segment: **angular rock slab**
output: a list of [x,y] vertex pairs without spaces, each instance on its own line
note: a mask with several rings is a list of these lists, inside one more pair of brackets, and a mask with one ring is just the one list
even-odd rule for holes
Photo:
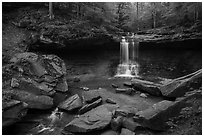
[[11,95],[11,98],[17,100],[24,102],[27,104],[27,108],[38,109],[49,109],[53,107],[53,99],[51,97],[42,95],[41,96],[35,95],[25,91],[19,90],[12,90],[8,91],[4,91],[8,93],[7,94]]
[[2,99],[2,125],[3,127],[11,125],[18,121],[27,114],[27,106],[29,106],[25,103],[17,100],[11,99],[11,96],[7,93],[4,91],[3,90]]
[[79,96],[77,95],[79,94],[76,94],[70,97],[66,100],[59,104],[58,108],[68,111],[71,111],[82,107],[82,102]]
[[140,124],[145,127],[149,128],[153,130],[157,130],[162,131],[166,130],[167,126],[166,121],[170,118],[174,116],[178,115],[181,110],[181,108],[185,106],[185,102],[184,104],[183,100],[175,101],[176,102],[170,101],[165,100],[160,102],[159,102],[155,104],[147,109],[143,111],[139,111],[134,118],[134,121],[138,122]]
[[100,94],[98,92],[100,91],[96,90],[91,90],[83,92],[83,96],[82,94],[84,102],[87,103],[91,103],[99,99],[100,98],[101,98]]
[[100,130],[103,129],[109,125],[111,121],[112,117],[112,113],[103,105],[102,105],[82,115],[81,115],[77,118],[76,118],[70,122],[70,123],[65,126],[64,130],[73,133],[88,133],[94,131]]
[[196,81],[200,81],[200,87],[202,83],[201,80],[202,82],[202,70],[199,70],[195,72],[183,77],[179,78],[176,79],[168,83],[163,86],[160,87],[161,92],[163,96],[170,97],[179,97],[184,96],[186,92],[188,92],[191,86],[190,85],[194,83]]
[[98,106],[102,104],[102,100],[100,97],[99,99],[89,104],[84,105],[79,111],[79,114],[82,114]]
[[138,91],[149,93],[151,95],[157,96],[161,96],[162,95],[160,89],[158,88],[162,85],[158,84],[148,81],[141,80],[135,79],[131,81],[132,85],[132,87],[136,90],[140,90]]

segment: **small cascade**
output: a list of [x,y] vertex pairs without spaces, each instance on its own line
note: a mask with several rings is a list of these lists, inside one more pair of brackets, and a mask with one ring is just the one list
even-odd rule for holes
[[44,132],[52,132],[54,131],[56,126],[57,126],[58,123],[59,125],[61,114],[62,116],[62,112],[59,112],[57,107],[47,118],[49,121],[48,123],[41,123],[36,127],[34,129],[34,133],[36,129],[37,130],[37,134],[40,134]]
[[60,118],[62,114],[62,112],[59,112],[57,107],[54,111],[53,110],[51,114],[48,118],[50,121],[50,126],[52,126],[56,124],[56,123],[60,121]]
[[134,39],[134,35],[133,35],[129,37],[128,36],[125,40],[125,36],[124,38],[123,36],[120,45],[120,64],[118,66],[117,73],[115,77],[127,77],[125,78],[132,77],[138,77],[139,67],[138,61],[139,55],[139,42]]

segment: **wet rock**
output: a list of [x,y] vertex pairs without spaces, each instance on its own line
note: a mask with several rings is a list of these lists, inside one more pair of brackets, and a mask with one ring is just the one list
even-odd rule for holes
[[125,118],[124,116],[122,123],[122,127],[123,127],[133,132],[138,129],[141,129],[142,127],[139,123],[135,122],[134,122],[133,118]]
[[118,88],[118,85],[114,84],[112,84],[113,89],[114,88]]
[[129,95],[131,95],[133,93],[133,89],[131,88],[124,88],[126,89],[121,88],[117,88],[115,89],[116,93],[123,93]]
[[115,102],[116,101],[110,98],[108,98],[107,97],[106,102],[112,104],[118,104]]
[[102,99],[101,98],[89,104],[84,105],[79,111],[79,114],[82,114],[98,106],[102,104]]
[[116,131],[120,131],[120,130],[122,126],[123,117],[122,116],[118,116],[118,117],[112,119],[111,122],[111,126],[112,130]]
[[202,77],[202,70],[199,70],[195,72],[183,77],[179,78],[176,79],[168,83],[163,86],[160,87],[161,92],[163,96],[170,97],[179,97],[184,96],[186,92],[190,91],[193,87],[191,87],[192,85],[198,81],[198,85],[197,83],[196,86],[201,87],[202,79],[201,81]]
[[65,126],[64,130],[73,133],[91,133],[89,132],[100,130],[106,128],[110,123],[112,118],[112,114],[111,113],[107,108],[102,105],[82,115],[81,115],[77,118],[76,118],[69,123]]
[[135,135],[135,133],[125,128],[122,128],[121,130],[121,134],[119,135]]
[[174,102],[165,100],[157,103],[147,109],[143,111],[139,111],[134,118],[134,121],[138,122],[140,124],[145,127],[149,128],[153,130],[158,130],[163,131],[167,129],[167,126],[166,121],[170,118],[175,116],[179,114],[182,108],[185,107],[185,102],[183,98],[182,100],[181,100]]
[[29,106],[25,103],[21,101],[15,100],[11,98],[11,95],[4,91],[2,91],[2,127],[9,126],[19,121],[23,117],[27,114],[27,106]]
[[161,85],[153,83],[153,82],[146,81],[140,80],[136,80],[136,79],[132,81],[132,85],[135,90],[137,90],[148,93],[151,95],[157,96],[161,96],[162,95],[161,92],[159,88]]
[[77,95],[79,94],[76,94],[70,97],[66,100],[59,104],[58,108],[69,111],[71,111],[82,107],[82,102],[79,96]]
[[140,97],[147,98],[147,95],[143,93],[142,94],[141,92]]
[[138,111],[138,109],[134,107],[126,105],[124,106],[123,106],[115,110],[114,115],[114,117],[120,116],[127,117],[133,117]]
[[35,95],[25,91],[19,90],[11,90],[7,91],[4,91],[8,93],[6,94],[10,94],[12,99],[18,100],[26,103],[27,104],[28,104],[27,108],[38,109],[48,109],[52,108],[53,104],[53,99],[50,97],[42,95],[41,96]]
[[87,103],[91,103],[99,99],[100,97],[101,99],[101,97],[98,92],[100,91],[97,90],[90,90],[82,93],[84,94],[81,96],[83,96],[83,100]]

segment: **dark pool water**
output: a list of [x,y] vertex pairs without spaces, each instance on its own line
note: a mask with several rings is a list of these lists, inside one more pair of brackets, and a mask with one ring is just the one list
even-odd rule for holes
[[[176,78],[193,72],[197,70],[202,68],[202,52],[197,50],[158,50],[139,50],[139,58],[138,62],[139,66],[139,70],[138,75],[143,78],[148,77],[158,77],[170,79]],[[91,75],[94,77],[103,77],[107,78],[112,77],[117,74],[117,68],[120,62],[120,54],[118,50],[114,51],[80,51],[60,55],[64,60],[66,64],[69,74],[67,75],[82,75],[86,74]]]

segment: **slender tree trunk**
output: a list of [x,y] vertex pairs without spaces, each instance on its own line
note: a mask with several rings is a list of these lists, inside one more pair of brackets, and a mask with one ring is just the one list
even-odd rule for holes
[[153,23],[152,28],[156,28],[156,4],[157,3],[153,2],[153,6],[152,15],[152,21]]
[[137,31],[139,31],[139,3],[137,1]]
[[49,16],[50,20],[54,19],[53,8],[53,3],[51,2],[49,2]]

